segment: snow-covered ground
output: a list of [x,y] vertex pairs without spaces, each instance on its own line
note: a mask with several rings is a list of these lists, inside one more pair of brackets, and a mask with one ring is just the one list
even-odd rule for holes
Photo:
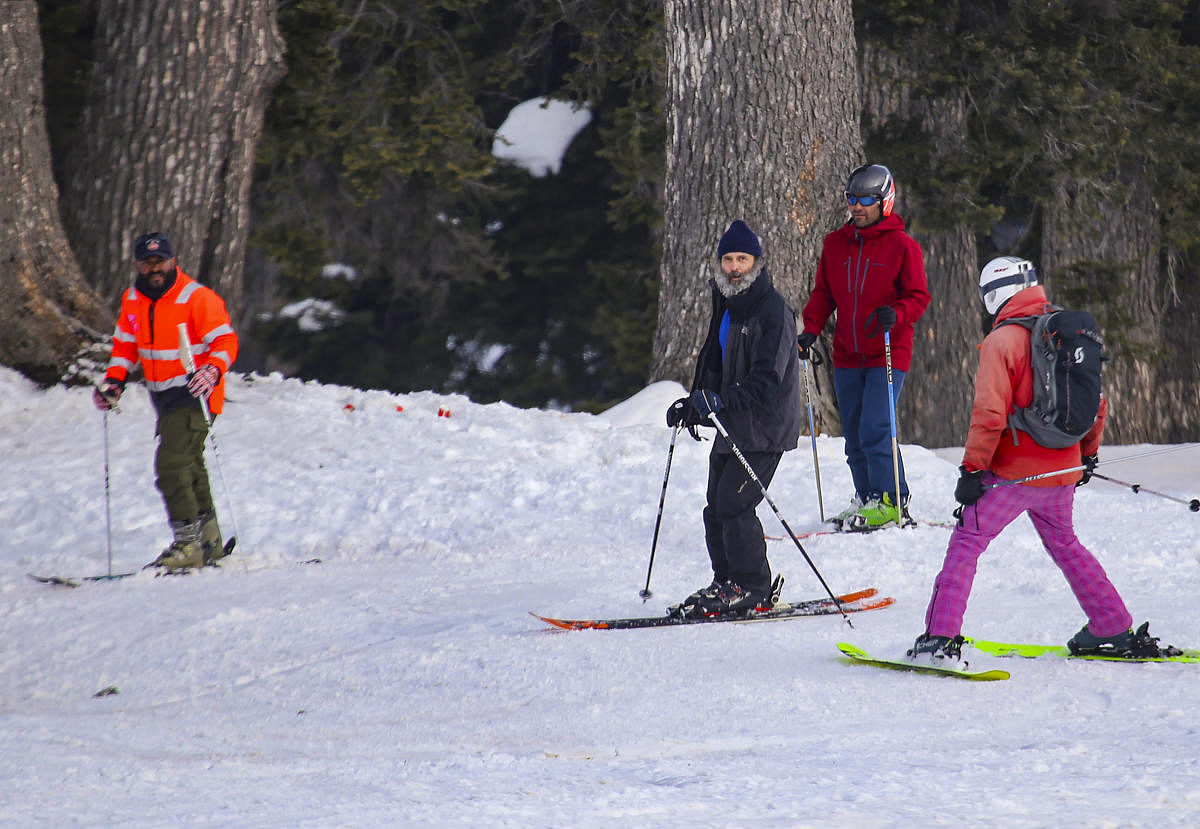
[[[898,601],[889,609],[855,616],[853,631],[838,617],[624,632],[549,630],[526,611],[569,616],[654,614],[709,580],[700,524],[707,447],[681,435],[676,450],[648,604],[641,598],[669,437],[661,416],[680,387],[658,383],[603,416],[523,410],[424,393],[397,395],[234,374],[215,436],[228,493],[209,459],[226,533],[239,529],[237,553],[224,567],[175,578],[135,577],[71,589],[37,584],[26,572],[77,576],[107,572],[103,420],[84,389],[38,389],[0,368],[0,826],[456,827],[811,826],[1192,827],[1200,825],[1200,665],[973,659],[1012,671],[1007,682],[971,683],[846,664],[834,648],[843,639],[883,654],[900,654],[917,634],[949,531],[938,527],[807,539],[803,545],[835,591],[875,586]],[[1096,481],[1078,492],[1077,525],[1140,621],[1174,644],[1199,647],[1200,514],[1158,497]],[[984,554],[967,618],[968,632],[986,639],[1062,643],[1085,619],[1024,518]],[[133,388],[109,422],[113,570],[135,570],[159,553],[168,535],[152,478],[153,418],[143,389]],[[1184,498],[1200,496],[1200,445],[1164,453],[1161,447],[1105,447],[1100,456],[1144,455],[1100,471]],[[945,520],[952,510],[957,454],[904,446],[917,518]],[[819,523],[811,447],[807,440],[782,463],[771,494],[798,533]],[[791,541],[771,541],[771,563],[789,577],[784,598],[820,597],[822,589]],[[839,510],[851,491],[839,439],[818,438],[826,511]],[[763,506],[766,532],[782,534],[773,513]]]

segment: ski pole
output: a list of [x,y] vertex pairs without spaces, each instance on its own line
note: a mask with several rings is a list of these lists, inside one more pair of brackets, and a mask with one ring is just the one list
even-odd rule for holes
[[[202,411],[208,428],[208,437],[212,447],[218,471],[226,497],[229,510],[229,516],[234,528],[234,536],[223,545],[227,554],[233,549],[236,544],[239,534],[236,517],[234,512],[232,496],[225,478],[218,446],[214,432],[213,423],[206,396],[199,397]],[[196,368],[186,324],[182,323],[177,325],[179,337],[179,354],[189,378],[194,373]]]
[[784,518],[762,482],[714,412],[709,410],[708,417],[722,437],[727,441],[733,453],[739,460],[749,476],[759,487],[765,499],[784,528],[797,547],[816,576],[829,595],[848,626],[854,627],[849,617],[838,598],[834,594],[801,543]]
[[890,328],[884,328],[884,337],[886,372],[889,397],[889,407],[892,457],[893,465],[896,503],[894,505],[897,509],[897,526],[904,526],[902,511],[900,485],[900,473],[895,400],[893,380],[890,333]]
[[[1085,465],[1078,465],[1050,472],[1028,476],[1012,480],[993,483],[987,488],[992,488],[1019,484],[1076,471],[1082,471],[1088,467]],[[1106,460],[1102,463],[1109,465],[1193,448],[1200,444],[1188,444],[1188,445],[1168,447]]]
[[108,411],[103,411],[104,449],[104,473],[106,528],[106,541],[108,565],[107,577],[112,578],[112,547],[111,512],[109,446]]
[[[825,520],[819,462],[815,436],[815,427],[814,414],[809,376],[809,360],[803,359],[801,369],[804,376],[810,434],[815,474],[815,480],[819,507],[820,519],[823,524]],[[819,364],[815,359],[813,365]]]
[[1200,499],[1195,498],[1187,500],[1146,488],[1139,484],[1132,484],[1103,475],[1097,472],[1092,472],[1092,477],[1098,478],[1119,485],[1130,488],[1136,494],[1140,492],[1145,492],[1172,501],[1188,506],[1189,510],[1193,512],[1200,512]]
[[672,430],[666,465],[658,507],[658,511],[654,529],[645,587],[638,593],[645,603],[653,595],[649,589],[657,542],[658,540],[667,488],[677,436],[681,428],[677,424]]

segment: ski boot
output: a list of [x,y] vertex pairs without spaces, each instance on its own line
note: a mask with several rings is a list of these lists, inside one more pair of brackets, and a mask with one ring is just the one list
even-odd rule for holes
[[204,566],[212,565],[227,555],[223,542],[221,533],[214,510],[210,510],[199,514],[198,519],[201,524],[201,543],[203,550]]
[[772,608],[772,600],[769,592],[745,588],[731,580],[727,580],[720,587],[715,596],[702,598],[695,607],[700,614],[708,616],[726,615],[739,616],[749,615],[757,611],[766,611]]
[[853,516],[857,515],[864,505],[864,501],[856,495],[852,497],[847,508],[826,520],[833,524],[840,530],[844,529],[845,523],[850,520]]
[[878,499],[870,499],[858,510],[841,523],[841,529],[857,532],[867,532],[893,525],[900,527],[914,526],[915,522],[908,512],[906,505],[898,508],[892,503],[889,493],[885,493]]
[[679,616],[683,617],[697,615],[697,607],[702,600],[715,598],[725,580],[714,576],[712,582],[708,585],[695,591],[680,603],[669,606],[667,612],[667,616]]
[[201,539],[201,522],[198,518],[190,521],[173,521],[169,523],[174,536],[173,543],[152,562],[146,565],[143,569],[159,567],[171,574],[201,567],[205,564],[204,550]]
[[1131,629],[1109,637],[1099,637],[1092,634],[1086,625],[1068,641],[1067,646],[1073,655],[1103,656],[1128,659],[1153,658],[1175,655],[1183,652],[1171,646],[1158,646],[1158,638],[1148,635],[1148,622],[1144,622],[1136,631]]
[[910,659],[921,657],[930,658],[934,660],[952,660],[957,661],[961,659],[961,649],[965,639],[960,635],[954,637],[938,636],[923,632],[915,641],[913,647],[906,651],[906,656]]

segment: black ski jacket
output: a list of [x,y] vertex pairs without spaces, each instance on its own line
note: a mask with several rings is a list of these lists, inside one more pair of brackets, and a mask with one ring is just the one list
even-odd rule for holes
[[[766,267],[746,291],[726,299],[711,280],[713,307],[708,334],[699,354],[692,390],[705,389],[719,393],[723,406],[717,416],[741,452],[783,452],[796,448],[802,424],[796,320],[794,312],[774,287]],[[728,309],[731,322],[723,355],[719,335],[722,317]],[[728,442],[718,433],[714,450],[729,453]]]

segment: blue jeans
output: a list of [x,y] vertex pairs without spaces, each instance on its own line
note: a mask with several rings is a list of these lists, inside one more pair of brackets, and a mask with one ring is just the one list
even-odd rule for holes
[[[891,446],[891,404],[885,367],[865,368],[834,368],[835,391],[843,428],[847,461],[851,471],[857,497],[864,502],[888,494],[893,504],[897,503]],[[909,496],[902,459],[897,448],[900,486],[900,504],[906,503]],[[895,399],[898,404],[906,373],[893,368],[892,374]]]

